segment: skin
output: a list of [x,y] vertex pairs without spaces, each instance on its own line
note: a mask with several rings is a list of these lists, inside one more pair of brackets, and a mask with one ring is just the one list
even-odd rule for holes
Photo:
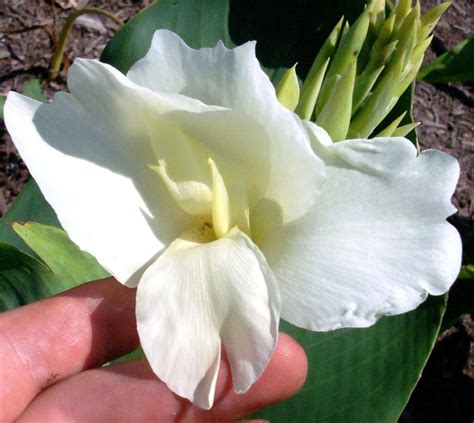
[[307,373],[307,361],[303,349],[289,336],[281,333],[277,347],[267,368],[259,380],[245,394],[239,395],[233,392],[229,365],[224,356],[219,373],[214,407],[206,411],[173,394],[153,373],[145,360],[135,361],[104,367],[99,366],[134,349],[139,345],[135,321],[135,291],[119,284],[112,278],[85,284],[51,298],[3,313],[0,318],[0,394],[1,422],[85,422],[192,421],[221,422],[234,421],[252,412],[289,397],[298,391],[303,384]]

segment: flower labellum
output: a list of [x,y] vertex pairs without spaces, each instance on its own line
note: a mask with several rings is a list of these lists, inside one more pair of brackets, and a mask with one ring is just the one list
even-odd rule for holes
[[355,139],[333,143],[326,131],[282,106],[255,56],[255,43],[250,42],[229,51],[220,42],[215,48],[191,49],[174,33],[164,30],[156,31],[148,54],[136,63],[125,76],[112,67],[94,60],[77,59],[69,71],[68,82],[71,94],[58,93],[50,105],[10,92],[5,107],[5,122],[20,153],[71,239],[91,254],[124,285],[137,288],[137,323],[142,347],[153,370],[174,392],[207,409],[212,406],[222,344],[229,358],[235,391],[244,393],[262,374],[277,343],[279,316],[300,327],[319,331],[372,325],[380,316],[404,313],[417,307],[430,294],[444,294],[454,281],[460,268],[461,244],[456,230],[444,220],[455,211],[450,202],[459,174],[458,162],[449,156],[433,149],[417,155],[415,147],[406,138]]

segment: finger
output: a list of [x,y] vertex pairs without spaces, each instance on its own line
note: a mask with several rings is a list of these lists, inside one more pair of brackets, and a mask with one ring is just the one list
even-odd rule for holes
[[23,423],[43,421],[54,422],[74,421],[101,422],[155,421],[164,422],[180,421],[200,422],[221,422],[234,421],[256,410],[291,396],[303,385],[306,376],[307,363],[304,351],[293,339],[284,334],[280,334],[280,340],[269,365],[262,376],[247,393],[239,395],[233,392],[228,361],[223,360],[218,377],[214,407],[210,411],[201,410],[188,401],[178,397],[168,390],[165,384],[157,379],[145,361],[130,362],[114,366],[87,371],[54,385],[39,395],[31,404],[17,422]]
[[2,381],[0,385],[0,404],[8,404],[8,410],[2,411],[6,422],[16,418],[39,392],[49,385],[84,369],[99,365],[136,348],[138,341],[135,322],[135,290],[124,287],[110,277],[109,279],[88,283],[45,300],[4,313],[0,317],[0,373]]

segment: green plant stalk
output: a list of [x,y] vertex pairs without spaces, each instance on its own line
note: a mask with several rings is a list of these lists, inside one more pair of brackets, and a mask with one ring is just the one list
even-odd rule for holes
[[55,79],[58,76],[63,59],[69,33],[76,19],[82,15],[87,14],[98,14],[109,18],[113,20],[122,27],[123,22],[114,15],[113,13],[103,9],[95,8],[84,8],[69,15],[60,33],[58,42],[52,59],[49,74],[49,80]]

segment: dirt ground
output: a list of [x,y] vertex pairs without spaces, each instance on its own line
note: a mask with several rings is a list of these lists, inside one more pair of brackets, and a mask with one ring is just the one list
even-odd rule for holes
[[[65,74],[69,63],[76,57],[97,58],[108,40],[120,26],[112,20],[101,16],[85,15],[76,22],[70,35],[66,51],[65,69],[57,81],[46,82],[47,72],[59,31],[68,15],[81,7],[101,7],[113,12],[119,20],[125,22],[151,0],[122,0],[111,2],[100,0],[63,0],[59,1],[21,0],[1,0],[0,5],[0,94],[5,94],[10,90],[21,91],[25,83],[34,78],[40,79],[42,88],[50,98],[54,92],[65,89]],[[462,174],[453,200],[465,225],[472,228],[474,215],[474,141],[471,130],[474,126],[473,99],[474,89],[472,85],[458,85],[431,84],[419,82],[416,87],[413,114],[416,121],[423,122],[417,130],[422,148],[438,148],[456,157],[461,164]],[[470,317],[466,316],[463,323],[453,328],[439,341],[420,383],[401,420],[405,423],[416,422],[473,422],[474,412],[470,399],[474,398],[473,378],[474,373],[473,344],[474,326]],[[429,62],[465,38],[473,28],[472,0],[454,0],[435,31],[435,37],[424,61]],[[2,122],[0,128],[0,217],[4,215],[28,178],[28,172],[11,143]],[[441,4],[440,0],[421,0],[422,10]]]

